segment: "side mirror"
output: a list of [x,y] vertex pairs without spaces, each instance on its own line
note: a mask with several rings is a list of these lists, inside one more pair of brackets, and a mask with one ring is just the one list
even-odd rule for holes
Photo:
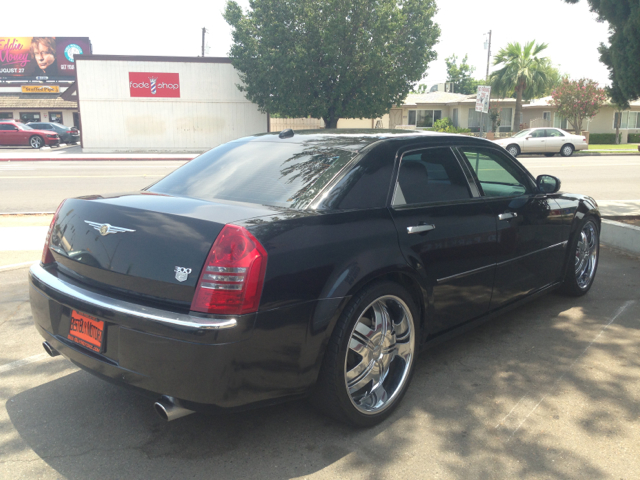
[[525,138],[525,140],[528,140],[533,137],[531,135],[527,135]]
[[539,192],[547,194],[551,194],[555,193],[559,191],[561,187],[561,181],[556,177],[549,175],[539,175],[536,180],[536,184]]

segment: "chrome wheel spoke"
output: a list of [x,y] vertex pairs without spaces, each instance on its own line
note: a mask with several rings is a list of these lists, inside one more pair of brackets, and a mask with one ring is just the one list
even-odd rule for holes
[[373,372],[377,365],[373,362],[367,363],[365,361],[361,361],[357,366],[347,372],[346,374],[348,390],[352,394],[362,389],[373,380],[377,378]]

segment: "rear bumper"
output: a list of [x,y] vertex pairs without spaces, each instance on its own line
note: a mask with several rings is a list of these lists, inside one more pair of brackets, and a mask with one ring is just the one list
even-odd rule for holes
[[[238,408],[249,404],[272,401],[277,398],[303,394],[316,379],[322,341],[309,341],[308,327],[317,311],[321,311],[329,324],[333,314],[327,316],[327,312],[338,311],[343,299],[308,302],[261,313],[232,317],[205,317],[169,312],[110,298],[61,278],[39,265],[34,265],[29,273],[31,306],[36,327],[41,336],[63,355],[82,368],[112,382],[141,389],[153,395],[167,395],[177,398],[184,404],[211,405],[221,408]],[[103,351],[96,353],[71,341],[68,337],[72,309],[105,321]]]

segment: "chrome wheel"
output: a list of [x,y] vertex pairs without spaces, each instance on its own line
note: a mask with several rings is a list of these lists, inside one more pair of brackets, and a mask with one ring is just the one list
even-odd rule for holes
[[587,289],[590,285],[596,272],[598,256],[598,247],[599,245],[597,228],[592,221],[588,221],[583,227],[579,236],[575,253],[575,276],[577,285],[581,289]]
[[402,391],[409,378],[415,350],[415,334],[411,312],[405,302],[396,296],[388,295],[378,298],[366,307],[358,318],[350,335],[344,365],[344,377],[348,395],[353,405],[359,412],[369,415],[380,413],[393,404],[395,399]]
[[35,149],[38,149],[42,147],[43,141],[41,137],[37,136],[34,136],[30,138],[30,146]]

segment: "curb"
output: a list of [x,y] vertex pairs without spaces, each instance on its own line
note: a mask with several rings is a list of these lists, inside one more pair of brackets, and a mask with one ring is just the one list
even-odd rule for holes
[[640,256],[640,227],[612,220],[602,219],[601,232],[601,240],[603,244],[633,255]]

